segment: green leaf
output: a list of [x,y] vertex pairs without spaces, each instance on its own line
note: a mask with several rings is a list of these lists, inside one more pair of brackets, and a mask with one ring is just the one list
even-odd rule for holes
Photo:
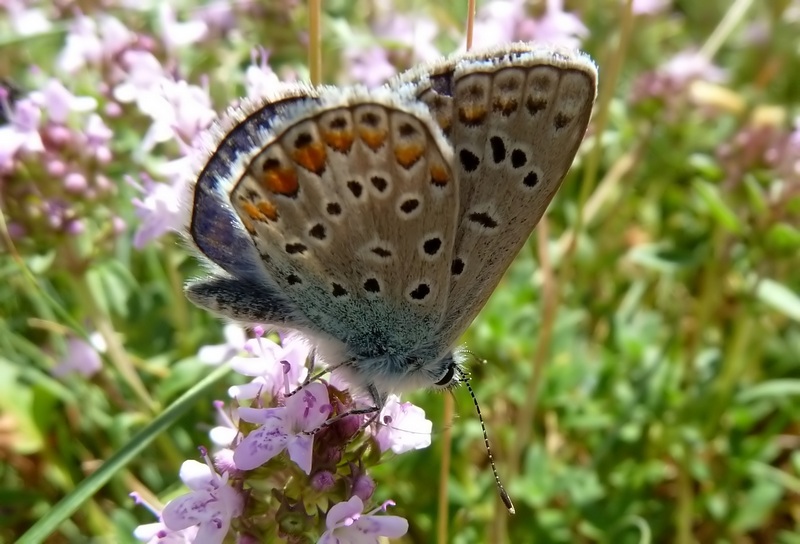
[[800,379],[776,379],[760,383],[740,392],[737,396],[737,402],[743,403],[772,398],[784,398],[792,396],[800,396]]
[[766,235],[766,242],[772,249],[794,251],[800,249],[800,229],[787,223],[778,223],[771,226]]
[[740,235],[744,230],[736,214],[727,204],[720,193],[717,186],[697,178],[693,183],[695,190],[706,205],[711,215],[717,223],[727,230]]
[[755,295],[757,299],[766,304],[775,310],[796,321],[800,321],[800,296],[795,292],[784,285],[768,278],[761,278],[757,280],[754,277],[751,282],[757,281]]

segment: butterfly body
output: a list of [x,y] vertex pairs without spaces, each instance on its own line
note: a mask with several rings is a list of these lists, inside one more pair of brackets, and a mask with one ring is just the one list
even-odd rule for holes
[[338,367],[352,385],[368,391],[379,408],[389,393],[424,387],[445,387],[458,382],[459,353],[452,347],[480,310],[547,207],[567,171],[585,131],[595,95],[596,69],[583,54],[516,43],[509,47],[461,55],[409,72],[380,89],[289,86],[279,94],[235,108],[212,131],[193,191],[188,236],[212,267],[212,276],[188,284],[187,295],[194,303],[233,320],[294,329],[312,338],[323,361]]

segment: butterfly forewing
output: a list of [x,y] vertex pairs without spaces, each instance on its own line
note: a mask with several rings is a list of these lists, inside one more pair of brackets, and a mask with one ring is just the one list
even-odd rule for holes
[[590,60],[578,53],[523,44],[456,57],[400,78],[395,85],[413,85],[420,101],[426,104],[454,148],[454,170],[459,180],[460,194],[459,220],[451,269],[450,303],[440,330],[442,345],[449,345],[459,337],[486,302],[509,265],[543,215],[571,164],[588,124],[596,91],[596,68]]
[[404,102],[391,93],[364,90],[347,94],[339,92],[321,98],[325,105],[288,119],[251,162],[229,196],[233,206],[248,231],[268,273],[300,310],[328,334],[347,342],[354,353],[408,351],[418,343],[430,342],[447,306],[450,266],[458,212],[458,186],[452,171],[452,150],[420,105]]

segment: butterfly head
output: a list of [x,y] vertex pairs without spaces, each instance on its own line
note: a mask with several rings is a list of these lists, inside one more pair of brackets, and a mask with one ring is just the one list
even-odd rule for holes
[[365,358],[352,357],[346,364],[339,366],[337,370],[344,379],[354,387],[364,391],[370,395],[377,408],[381,408],[389,394],[398,394],[419,389],[448,390],[458,386],[464,381],[465,373],[461,361],[463,357],[459,350],[448,351],[444,356],[435,357],[425,356],[424,352],[399,355],[387,354]]

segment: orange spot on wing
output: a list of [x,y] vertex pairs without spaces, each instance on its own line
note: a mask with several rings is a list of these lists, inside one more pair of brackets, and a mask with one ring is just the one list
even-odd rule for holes
[[472,124],[479,123],[483,121],[487,114],[486,108],[482,105],[468,105],[459,108],[459,118],[463,123]]
[[255,221],[263,221],[263,215],[255,205],[248,201],[242,202],[242,208],[249,218]]
[[265,163],[263,173],[262,183],[266,189],[273,193],[292,197],[296,195],[299,189],[297,174],[293,168],[282,166],[278,161],[269,159]]
[[395,157],[399,164],[405,168],[408,169],[421,159],[424,150],[422,146],[415,144],[411,144],[409,145],[397,145],[394,151]]
[[261,214],[268,219],[272,221],[276,221],[278,217],[278,213],[276,208],[274,204],[269,201],[263,200],[257,203],[257,207]]
[[359,130],[359,136],[365,143],[368,147],[374,151],[376,151],[383,146],[387,138],[387,134],[385,130],[378,130],[362,127]]
[[516,111],[518,107],[518,101],[514,98],[509,98],[505,99],[501,98],[496,98],[493,102],[493,111],[498,112],[505,116],[509,115]]
[[322,131],[321,134],[323,141],[333,149],[339,152],[344,153],[349,152],[355,137],[351,130],[332,130],[330,131]]
[[450,181],[450,177],[449,173],[446,168],[440,165],[433,165],[430,169],[431,179],[431,183],[439,187],[443,187],[447,185]]
[[322,174],[325,170],[326,156],[326,150],[324,144],[320,142],[313,142],[294,150],[293,154],[293,159],[304,168],[318,175]]

